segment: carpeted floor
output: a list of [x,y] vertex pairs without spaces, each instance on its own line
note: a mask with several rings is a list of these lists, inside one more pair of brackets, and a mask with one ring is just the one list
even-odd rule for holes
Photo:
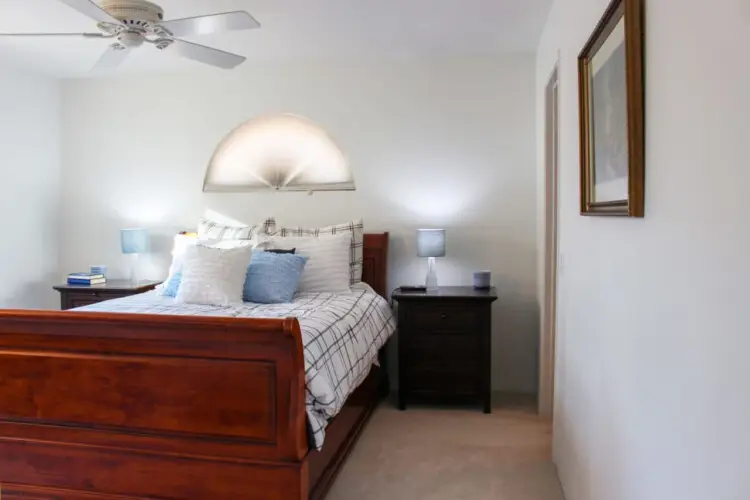
[[374,414],[328,495],[328,500],[564,500],[554,467],[549,460],[551,431],[550,426],[528,412],[512,410],[497,410],[490,416],[471,410],[412,408],[402,412],[385,403]]

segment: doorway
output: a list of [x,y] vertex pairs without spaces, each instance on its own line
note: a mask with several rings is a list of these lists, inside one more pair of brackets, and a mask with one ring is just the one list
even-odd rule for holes
[[557,302],[558,244],[559,239],[558,226],[558,163],[559,141],[559,90],[558,66],[556,66],[551,75],[545,90],[545,175],[544,194],[545,206],[544,255],[544,289],[541,340],[540,338],[539,412],[542,417],[551,420],[553,416],[554,400],[555,346],[557,324],[556,318]]

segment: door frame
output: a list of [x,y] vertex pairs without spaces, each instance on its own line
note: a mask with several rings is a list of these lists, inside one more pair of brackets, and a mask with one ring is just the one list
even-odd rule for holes
[[559,96],[559,61],[555,65],[545,85],[544,124],[545,147],[544,190],[544,275],[543,308],[540,344],[539,382],[538,406],[539,413],[544,419],[553,419],[554,405],[555,346],[557,332],[558,266],[559,244],[559,138],[560,134],[559,119],[560,115]]

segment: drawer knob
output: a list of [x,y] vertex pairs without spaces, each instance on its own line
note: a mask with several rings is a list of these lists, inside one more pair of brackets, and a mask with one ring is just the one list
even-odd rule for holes
[[441,319],[445,320],[446,318],[447,320],[447,314],[443,313],[441,315]]

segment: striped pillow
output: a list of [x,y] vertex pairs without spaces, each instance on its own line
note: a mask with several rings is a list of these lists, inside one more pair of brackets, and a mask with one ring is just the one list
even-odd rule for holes
[[198,226],[198,238],[202,240],[204,239],[219,240],[252,240],[256,235],[263,234],[270,234],[276,231],[276,223],[274,218],[270,217],[261,223],[250,226],[231,226],[208,219],[201,219]]
[[260,247],[268,245],[272,248],[290,244],[296,248],[296,254],[308,258],[296,291],[303,292],[318,292],[341,293],[350,291],[350,277],[349,256],[350,238],[348,234],[343,233],[338,235],[320,238],[314,236],[292,237],[282,237],[276,236],[268,238]]
[[301,237],[305,236],[322,237],[329,237],[349,233],[351,237],[349,252],[350,285],[358,283],[362,281],[364,227],[362,218],[354,221],[346,223],[315,228],[279,228],[274,231],[268,231],[268,234],[278,237]]

